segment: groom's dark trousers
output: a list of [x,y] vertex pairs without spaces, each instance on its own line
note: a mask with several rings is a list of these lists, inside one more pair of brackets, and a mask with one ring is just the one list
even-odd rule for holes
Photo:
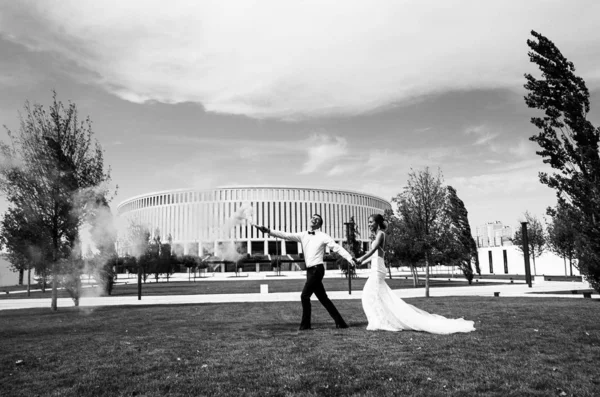
[[311,329],[311,304],[310,299],[313,293],[315,294],[320,302],[326,309],[334,320],[338,327],[346,327],[347,325],[334,305],[328,297],[322,282],[325,272],[324,265],[321,264],[307,268],[307,279],[301,294],[301,299],[303,311],[300,329]]

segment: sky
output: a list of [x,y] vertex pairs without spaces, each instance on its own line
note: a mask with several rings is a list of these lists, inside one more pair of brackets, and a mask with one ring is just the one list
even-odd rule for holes
[[0,124],[18,132],[20,115],[27,101],[49,106],[55,89],[60,101],[76,103],[80,115],[92,118],[94,135],[103,148],[105,165],[111,167],[112,187],[118,187],[111,207],[135,195],[171,189],[245,185],[278,185],[350,190],[372,194],[389,200],[403,190],[411,170],[440,170],[445,183],[454,187],[467,208],[471,227],[496,220],[516,228],[526,210],[541,218],[556,201],[554,191],[538,182],[538,172],[545,169],[536,147],[528,138],[537,133],[529,118],[542,114],[525,106],[524,73],[540,76],[537,67],[529,61],[527,43],[532,29],[550,38],[573,64],[590,89],[592,109],[589,118],[596,125],[600,125],[600,65],[600,2],[592,0],[419,1],[347,0],[179,1],[0,0]]

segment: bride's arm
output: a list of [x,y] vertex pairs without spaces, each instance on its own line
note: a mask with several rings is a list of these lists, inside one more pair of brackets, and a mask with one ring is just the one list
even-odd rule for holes
[[361,264],[368,258],[374,254],[381,246],[383,242],[384,235],[383,232],[379,231],[376,236],[371,248],[368,252],[356,260]]

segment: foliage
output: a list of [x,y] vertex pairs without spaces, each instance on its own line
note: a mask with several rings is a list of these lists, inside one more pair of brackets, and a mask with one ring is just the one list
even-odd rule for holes
[[[406,263],[410,266],[416,287],[418,283],[418,275],[416,269],[419,263],[425,262],[426,270],[430,262],[459,267],[470,284],[474,275],[472,265],[474,261],[477,273],[480,273],[476,243],[472,236],[468,218],[468,213],[463,202],[458,196],[455,189],[451,186],[443,187],[441,173],[435,177],[426,169],[417,174],[413,172],[409,175],[409,182],[403,193],[392,199],[397,205],[398,217],[391,211],[386,212],[385,217],[389,223],[386,233],[386,261]],[[428,283],[428,271],[426,271],[426,287]]]
[[442,224],[445,230],[435,252],[439,253],[438,262],[448,265],[456,265],[460,268],[470,285],[474,277],[472,263],[473,261],[476,265],[476,270],[479,274],[477,245],[472,236],[471,229],[468,219],[468,213],[463,202],[458,196],[456,190],[451,186],[447,186],[447,199],[445,207],[445,220]]
[[[175,266],[179,264],[177,256],[171,251],[171,244],[167,243],[162,243],[159,236],[150,239],[150,234],[147,228],[137,226],[133,232],[133,236],[136,236],[138,243],[138,249],[141,253],[138,258],[137,263],[142,274],[145,283],[149,274],[153,274],[157,283],[161,274],[166,275],[168,282],[170,277],[175,272]],[[148,237],[148,240],[143,240]]]
[[180,257],[179,256],[178,260],[180,264],[188,268],[188,269],[192,269],[194,272],[200,261],[199,258],[191,255],[184,255]]
[[[35,224],[35,219],[31,219],[19,208],[12,207],[7,209],[6,213],[0,222],[0,244],[7,252],[7,256],[12,268],[16,271],[21,271],[31,268],[35,270],[35,273],[44,278],[48,271],[47,263],[51,262],[51,258],[47,255],[52,251],[47,247],[42,250],[43,245],[48,242],[40,231],[39,226]],[[42,283],[42,288],[45,288],[45,283]]]
[[407,233],[414,242],[414,251],[424,253],[426,272],[425,289],[425,295],[429,297],[429,271],[431,251],[441,239],[443,228],[440,220],[443,218],[446,198],[446,191],[443,185],[443,180],[440,170],[435,177],[426,167],[423,171],[416,172],[411,170],[407,184],[402,192],[391,200],[397,204],[397,212],[403,223]]
[[61,285],[67,292],[73,301],[75,306],[79,306],[79,302],[81,295],[81,278],[83,271],[84,264],[82,258],[68,258],[70,259],[61,258],[58,263],[58,270],[56,273]]
[[564,259],[569,261],[570,275],[573,275],[572,269],[576,254],[576,249],[578,230],[578,214],[569,206],[563,203],[559,203],[550,213],[552,221],[547,226],[547,245],[550,250]]
[[[44,258],[51,258],[52,280],[52,311],[57,309],[57,284],[61,276],[72,271],[77,275],[78,267],[65,265],[75,263],[72,257],[81,253],[73,252],[78,236],[78,230],[87,212],[87,201],[93,197],[105,197],[107,192],[101,185],[110,180],[109,172],[104,172],[103,152],[98,142],[93,140],[90,118],[80,122],[75,104],[66,107],[58,101],[55,92],[48,113],[42,105],[25,103],[25,115],[21,117],[19,132],[15,134],[8,129],[10,144],[0,143],[0,152],[3,157],[3,165],[0,169],[0,191],[5,195],[11,209],[27,219],[31,227],[35,227],[40,240],[33,242]],[[16,237],[10,230],[2,229],[8,239]],[[23,255],[22,250],[16,254]]]
[[579,221],[576,240],[576,252],[579,270],[595,289],[600,290],[600,128],[594,127],[587,117],[590,110],[589,93],[584,80],[575,74],[574,64],[566,59],[552,41],[533,30],[534,39],[527,39],[530,61],[538,66],[541,72],[541,79],[537,79],[530,74],[525,74],[527,94],[525,100],[528,107],[544,111],[544,117],[534,117],[530,120],[539,130],[538,134],[529,138],[542,148],[536,153],[557,172],[551,174],[539,173],[540,181],[556,191],[559,205],[568,207],[576,214]]
[[97,197],[95,201],[88,200],[89,210],[86,215],[85,220],[87,228],[83,231],[80,228],[80,234],[85,234],[87,237],[80,236],[82,253],[85,260],[85,272],[94,276],[102,287],[104,294],[110,295],[114,284],[115,270],[118,263],[114,260],[117,256],[115,245],[117,238],[117,233],[113,223],[113,217],[108,203],[104,197]]
[[384,217],[388,224],[386,231],[386,239],[385,260],[390,266],[399,265],[403,263],[408,265],[413,276],[413,283],[414,287],[418,287],[418,276],[417,267],[424,261],[425,257],[422,246],[411,234],[410,225],[405,222],[405,218],[395,216],[392,210],[386,210]]
[[[534,275],[537,275],[535,259],[539,257],[547,249],[546,242],[546,234],[544,230],[542,222],[537,217],[532,215],[527,210],[524,215],[527,226],[528,247],[530,256],[533,262],[534,271]],[[518,225],[512,241],[518,250],[523,254],[523,238],[521,225]]]

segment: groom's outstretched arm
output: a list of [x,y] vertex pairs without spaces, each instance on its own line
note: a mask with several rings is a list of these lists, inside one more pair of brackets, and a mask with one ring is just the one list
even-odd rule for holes
[[267,233],[272,236],[275,237],[291,241],[302,242],[301,239],[301,234],[299,233],[288,233],[280,231],[275,230],[271,230],[270,228],[264,226],[260,226],[256,225],[255,227],[260,231],[264,233]]

